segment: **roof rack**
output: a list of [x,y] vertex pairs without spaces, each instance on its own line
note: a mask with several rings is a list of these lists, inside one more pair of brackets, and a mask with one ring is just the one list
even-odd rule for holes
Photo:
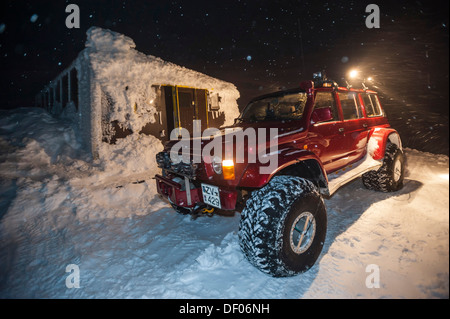
[[334,81],[326,78],[325,72],[320,72],[322,71],[313,73],[313,77],[314,87],[336,87],[339,85]]

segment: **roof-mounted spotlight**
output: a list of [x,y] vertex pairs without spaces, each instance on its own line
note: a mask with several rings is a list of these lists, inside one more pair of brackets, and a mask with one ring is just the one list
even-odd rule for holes
[[369,77],[363,79],[362,86],[364,90],[370,89],[368,88],[370,87],[366,86],[366,81],[371,82],[372,82],[373,85],[373,79],[374,81],[373,77],[369,76]]
[[[362,88],[365,90],[369,89],[368,88],[366,85],[366,81],[371,82],[373,81],[373,77],[370,76],[368,77],[367,78],[361,75],[359,70],[355,69],[353,69],[348,72],[348,79],[351,80],[361,80],[362,78]],[[346,80],[347,86],[347,88],[349,89],[353,86],[347,81]]]
[[353,70],[350,70],[349,74],[349,78],[352,79],[356,78],[358,76],[359,72],[359,71],[355,69],[351,69]]
[[[348,72],[348,76],[347,76],[349,80],[352,80],[357,78],[359,73],[360,72],[356,69],[353,69]],[[347,87],[348,89],[352,88],[352,85],[346,80]]]

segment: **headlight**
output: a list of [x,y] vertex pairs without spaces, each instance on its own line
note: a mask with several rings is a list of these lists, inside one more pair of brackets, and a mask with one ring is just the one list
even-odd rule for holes
[[222,174],[222,161],[220,157],[215,156],[212,161],[212,163],[213,169],[216,174]]

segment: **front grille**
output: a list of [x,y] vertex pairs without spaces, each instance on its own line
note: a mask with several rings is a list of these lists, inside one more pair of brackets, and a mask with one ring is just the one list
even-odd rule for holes
[[195,179],[198,166],[198,164],[192,163],[179,162],[177,165],[171,162],[169,153],[165,152],[161,152],[156,155],[157,166],[167,171],[172,172],[184,176]]

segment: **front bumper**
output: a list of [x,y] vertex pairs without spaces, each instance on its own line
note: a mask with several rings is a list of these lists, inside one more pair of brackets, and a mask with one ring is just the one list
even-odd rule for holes
[[[192,209],[198,206],[206,205],[203,201],[203,196],[201,187],[190,188],[188,192],[182,185],[168,178],[159,175],[155,175],[157,190],[157,192],[171,203],[181,207]],[[219,187],[219,196],[221,203],[221,209],[228,210],[234,210],[236,207],[238,192],[235,190],[226,189],[222,187]]]

